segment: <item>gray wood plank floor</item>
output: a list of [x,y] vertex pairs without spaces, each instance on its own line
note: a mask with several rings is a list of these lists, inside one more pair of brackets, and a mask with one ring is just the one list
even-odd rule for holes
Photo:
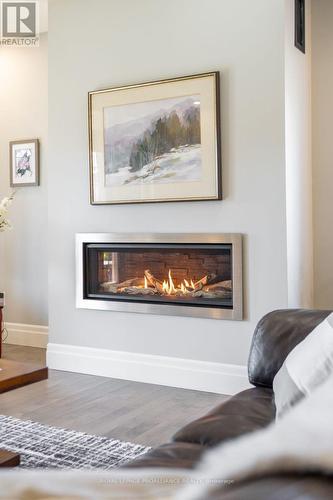
[[[98,435],[103,435],[126,441],[130,441],[149,446],[155,446],[169,441],[172,435],[183,425],[201,416],[226,399],[226,396],[202,392],[86,375],[50,370],[49,380],[40,382],[0,395],[0,414],[12,416],[23,419],[29,419],[46,424],[72,429]],[[45,364],[45,350],[41,349],[9,345],[4,344],[3,358]]]

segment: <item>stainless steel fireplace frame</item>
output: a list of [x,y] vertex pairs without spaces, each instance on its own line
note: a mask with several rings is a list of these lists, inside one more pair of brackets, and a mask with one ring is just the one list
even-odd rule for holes
[[[233,233],[225,234],[211,233],[112,233],[81,233],[76,235],[76,307],[83,309],[103,310],[163,315],[184,316],[213,319],[236,320],[243,320],[242,244],[242,235]],[[146,303],[91,299],[84,296],[84,259],[83,248],[86,243],[120,243],[129,244],[133,243],[174,244],[232,244],[232,270],[233,292],[233,307],[229,309],[216,307],[200,307],[174,304]]]

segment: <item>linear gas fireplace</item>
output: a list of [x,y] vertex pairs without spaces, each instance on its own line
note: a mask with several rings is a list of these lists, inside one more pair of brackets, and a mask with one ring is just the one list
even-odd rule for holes
[[77,276],[77,307],[95,309],[202,317],[220,319],[242,319],[242,235],[232,234],[102,234],[78,234],[76,241]]

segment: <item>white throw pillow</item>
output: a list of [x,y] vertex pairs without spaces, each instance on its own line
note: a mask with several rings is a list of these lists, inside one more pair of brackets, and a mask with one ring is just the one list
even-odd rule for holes
[[322,322],[300,343],[290,352],[273,381],[273,388],[274,392],[277,418],[281,417],[283,413],[301,399],[312,392],[314,389],[325,381],[333,371],[333,313]]

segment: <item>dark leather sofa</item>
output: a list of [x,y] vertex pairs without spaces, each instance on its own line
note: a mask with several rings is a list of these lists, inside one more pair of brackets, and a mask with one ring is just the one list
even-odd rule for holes
[[[253,335],[248,364],[249,381],[254,387],[239,393],[215,408],[206,415],[190,423],[181,429],[173,436],[172,441],[157,448],[126,466],[128,467],[151,467],[194,468],[203,453],[209,448],[226,441],[267,426],[275,417],[275,408],[272,387],[273,379],[289,352],[313,330],[332,311],[304,310],[279,310],[268,314],[260,320]],[[228,486],[218,487],[206,500],[312,500],[333,499],[333,478],[316,474],[285,474],[260,477]]]

